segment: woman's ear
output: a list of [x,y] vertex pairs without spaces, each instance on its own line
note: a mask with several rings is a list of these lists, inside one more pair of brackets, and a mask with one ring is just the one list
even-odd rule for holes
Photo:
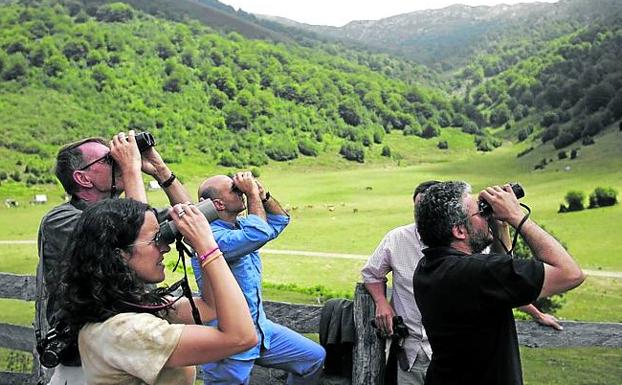
[[114,251],[115,256],[116,256],[127,261],[131,258],[131,254],[126,251],[119,248],[116,248]]

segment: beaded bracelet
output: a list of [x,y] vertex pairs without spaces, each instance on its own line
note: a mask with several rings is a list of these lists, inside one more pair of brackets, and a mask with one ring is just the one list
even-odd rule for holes
[[205,269],[207,265],[208,265],[220,257],[224,256],[223,255],[223,253],[219,251],[220,252],[214,253],[212,257],[209,258],[204,260],[201,264],[201,268],[204,269]]
[[206,253],[202,255],[199,255],[198,258],[201,262],[205,261],[209,256],[218,250],[219,250],[219,247],[217,246],[210,250]]

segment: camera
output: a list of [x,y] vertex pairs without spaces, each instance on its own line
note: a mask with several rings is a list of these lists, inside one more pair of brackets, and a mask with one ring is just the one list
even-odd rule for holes
[[151,133],[147,132],[136,133],[135,138],[139,150],[141,153],[150,148],[156,145],[156,143],[155,139]]
[[[160,223],[160,240],[161,244],[172,244],[176,239],[179,232],[174,222],[172,221],[167,209],[160,215],[158,215],[158,220]],[[206,199],[199,202],[196,206],[209,222],[211,222],[218,218],[218,213],[211,199]]]
[[[480,215],[484,216],[488,216],[492,214],[493,210],[489,203],[484,200],[485,199],[480,199],[478,204]],[[520,184],[516,183],[510,183],[511,188],[515,195],[518,199],[523,198],[525,194],[524,190]]]
[[[391,336],[392,339],[397,340],[406,338],[409,334],[408,329],[403,320],[402,316],[394,316],[392,320],[392,325],[393,333]],[[378,327],[374,318],[371,321],[371,326],[376,329],[376,333],[379,338],[384,337]]]
[[73,365],[80,362],[76,333],[73,333],[69,325],[59,321],[55,326],[51,328],[43,339],[40,339],[37,331],[37,351],[39,355],[39,360],[42,366],[49,368],[54,368],[60,363]]

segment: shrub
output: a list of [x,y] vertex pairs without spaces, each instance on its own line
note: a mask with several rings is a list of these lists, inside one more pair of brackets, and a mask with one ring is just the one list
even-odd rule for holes
[[448,149],[448,144],[447,140],[443,140],[438,142],[437,147],[440,149]]
[[117,3],[107,4],[103,5],[97,9],[95,16],[98,21],[107,22],[125,22],[130,20],[134,18],[134,13],[133,9],[129,5],[118,2]]
[[218,164],[226,167],[233,167],[240,168],[244,165],[242,161],[235,155],[228,151],[221,153],[220,158],[218,162]]
[[559,151],[558,154],[558,159],[560,160],[565,159],[569,156],[568,155],[566,151]]
[[575,159],[579,156],[580,152],[578,148],[574,148],[576,149],[572,149],[570,155],[570,159]]
[[19,170],[15,170],[10,176],[15,182],[20,182],[22,179],[21,174]]
[[440,135],[440,129],[437,125],[429,123],[426,126],[421,133],[421,137],[424,138],[430,138],[435,137]]
[[463,124],[462,129],[462,131],[468,134],[477,134],[482,132],[476,123],[472,121],[467,121]]
[[597,187],[589,196],[589,208],[612,206],[617,203],[617,191],[611,187],[605,188],[601,187]]
[[601,114],[593,114],[587,121],[582,132],[583,137],[589,136],[593,136],[601,131],[604,127]]
[[595,142],[593,138],[588,136],[589,137],[584,137],[582,140],[582,145],[586,146],[594,144]]
[[422,131],[420,126],[419,123],[415,122],[412,126],[408,125],[403,129],[403,135],[406,136],[412,136],[416,135],[417,136],[421,136]]
[[541,120],[541,125],[544,127],[548,127],[555,123],[559,122],[559,117],[557,113],[553,112],[546,112],[543,116]]
[[298,157],[297,147],[295,143],[288,139],[281,139],[273,142],[271,146],[266,149],[266,155],[270,158],[277,161],[283,161],[292,160]]
[[381,155],[385,157],[390,157],[391,155],[391,150],[389,146],[384,146],[382,149]]
[[549,127],[543,132],[541,139],[543,143],[545,143],[550,140],[553,139],[558,136],[559,132],[559,126],[555,125],[553,125]]
[[364,163],[365,152],[363,145],[359,143],[347,142],[342,145],[340,150],[340,154],[346,158],[347,160],[351,160],[356,161],[360,163]]
[[584,209],[584,205],[585,195],[582,191],[569,191],[565,197],[567,204],[568,211],[579,211]]
[[249,155],[249,159],[248,161],[250,165],[255,166],[260,166],[268,164],[268,159],[267,155],[263,152],[259,151],[252,151]]
[[315,144],[308,138],[303,138],[298,141],[298,151],[302,154],[308,156],[313,156],[313,157],[317,156],[318,152],[318,151]]
[[559,149],[565,147],[571,144],[577,140],[578,139],[572,131],[564,130],[562,133],[557,136],[553,142],[554,148]]
[[9,81],[14,80],[25,75],[27,71],[28,67],[28,63],[26,59],[22,53],[17,53],[8,57],[6,64],[4,65],[4,69],[2,73],[2,79]]
[[516,157],[519,158],[525,155],[534,150],[534,147],[530,147],[518,153]]

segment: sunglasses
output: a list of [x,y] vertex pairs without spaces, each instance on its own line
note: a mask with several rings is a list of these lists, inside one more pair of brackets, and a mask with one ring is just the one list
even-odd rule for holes
[[82,171],[87,169],[95,164],[103,161],[105,163],[109,165],[113,165],[114,161],[109,151],[108,153],[101,157],[96,159],[95,160],[80,168],[78,170]]
[[157,247],[160,246],[161,236],[161,232],[159,231],[155,234],[154,238],[148,241],[139,241],[128,245],[128,247],[133,247],[139,245],[148,245],[153,244]]

